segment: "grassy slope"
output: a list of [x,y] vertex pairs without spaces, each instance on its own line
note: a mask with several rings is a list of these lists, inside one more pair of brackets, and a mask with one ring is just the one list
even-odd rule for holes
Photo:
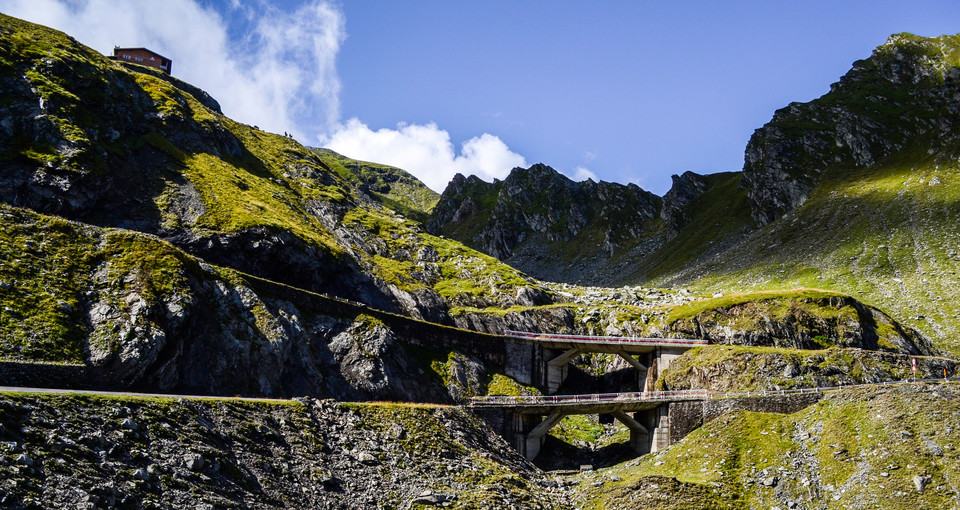
[[[721,392],[766,391],[805,387],[824,387],[910,379],[915,376],[921,378],[956,377],[960,367],[955,360],[947,358],[909,355],[860,349],[833,347],[826,349],[807,349],[722,345],[711,345],[692,349],[673,361],[656,382],[659,390],[707,389]],[[918,370],[915,375],[911,369],[913,359],[917,361]]]
[[709,256],[731,240],[743,235],[752,225],[749,207],[745,192],[739,189],[742,176],[742,172],[727,172],[702,176],[707,185],[705,192],[690,203],[686,209],[691,216],[690,222],[682,226],[678,233],[657,250],[638,261],[631,268],[631,273],[623,281],[635,281],[640,278],[670,274],[705,256]]
[[[150,74],[132,72],[58,32],[4,16],[0,18],[0,75],[9,76],[42,66],[38,62],[48,62],[43,72],[27,71],[59,131],[56,135],[72,147],[68,153],[35,138],[15,138],[1,158],[23,166],[47,165],[58,171],[74,171],[88,179],[122,183],[130,179],[128,159],[137,159],[137,174],[148,182],[139,189],[151,203],[144,214],[160,215],[154,230],[175,235],[185,230],[201,236],[235,233],[262,227],[268,232],[286,230],[335,259],[353,257],[369,274],[407,290],[432,289],[450,300],[467,295],[467,304],[512,295],[514,287],[530,285],[530,280],[508,266],[456,243],[421,233],[416,223],[396,216],[394,211],[363,201],[340,172],[345,166],[369,167],[329,152],[318,155],[288,138],[230,120],[200,103],[194,95]],[[195,220],[185,219],[181,207],[184,178],[197,194],[202,205]],[[341,215],[337,226],[326,223],[309,209],[313,203],[326,204]],[[439,254],[434,271],[418,271],[417,255],[423,248]],[[132,128],[110,142],[102,136],[109,126],[124,127],[123,114]],[[426,211],[433,199],[422,189],[419,196],[407,197],[416,207]],[[388,195],[383,202],[403,208],[403,200]],[[107,108],[119,101],[121,114]],[[347,233],[333,232],[338,228],[349,229]],[[85,213],[97,220],[96,212]]]
[[197,261],[171,245],[154,237],[123,230],[92,228],[81,224],[0,205],[0,282],[4,283],[0,291],[0,358],[82,363],[88,330],[79,305],[104,284],[120,295],[124,289],[135,289],[145,300],[146,306],[152,306],[161,298],[171,300],[177,294],[187,291],[186,274],[199,272]]
[[932,338],[937,346],[955,355],[960,353],[960,341],[955,339],[960,331],[960,248],[955,241],[960,235],[960,168],[954,163],[939,163],[932,157],[913,159],[902,157],[910,162],[890,161],[870,168],[854,171],[822,183],[801,208],[752,235],[739,245],[676,276],[660,276],[654,282],[667,285],[686,284],[703,291],[734,291],[765,290],[789,287],[812,287],[843,292],[890,312],[902,322],[918,329]]
[[[585,508],[634,508],[636,498],[644,497],[646,508],[785,508],[787,501],[800,501],[803,508],[882,508],[899,509],[955,507],[960,499],[955,483],[960,473],[960,458],[956,453],[956,431],[960,425],[958,390],[955,384],[855,390],[830,395],[814,406],[790,415],[732,411],[699,428],[667,450],[600,471],[585,480],[580,486]],[[931,476],[922,494],[914,487],[914,476]]]
[[329,167],[345,179],[356,184],[362,184],[374,198],[384,206],[421,222],[425,221],[431,211],[439,200],[440,195],[427,187],[415,177],[401,169],[379,164],[354,160],[336,153],[328,149],[314,149]]

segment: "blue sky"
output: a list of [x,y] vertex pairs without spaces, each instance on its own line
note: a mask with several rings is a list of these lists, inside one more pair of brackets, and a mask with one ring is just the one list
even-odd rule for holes
[[[124,7],[132,3],[103,0],[0,0],[0,11],[56,26],[103,52],[115,44],[154,47],[174,60],[174,74],[208,90],[223,103],[226,114],[277,132],[291,131],[307,145],[327,145],[351,157],[397,165],[414,173],[439,192],[454,172],[475,173],[486,179],[505,176],[512,166],[544,162],[572,177],[635,183],[658,194],[668,191],[671,173],[740,170],[748,137],[790,101],[808,101],[822,95],[857,59],[865,58],[892,33],[906,31],[928,36],[960,32],[960,2],[815,1],[699,2],[439,1],[355,1],[294,0],[275,2],[224,0],[169,0],[149,17]],[[214,45],[230,65],[213,65],[192,49]],[[156,22],[170,11],[170,24]]]

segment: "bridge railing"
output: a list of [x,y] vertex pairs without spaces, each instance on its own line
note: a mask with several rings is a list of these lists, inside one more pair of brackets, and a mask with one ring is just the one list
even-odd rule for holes
[[591,335],[553,334],[505,330],[504,337],[536,342],[555,342],[597,344],[605,344],[646,345],[672,347],[695,347],[709,344],[707,339],[685,339],[607,336]]
[[470,399],[470,405],[475,406],[534,405],[571,405],[600,402],[604,403],[650,401],[687,400],[701,400],[709,397],[709,392],[705,390],[678,390],[676,391],[659,391],[569,395],[523,396],[486,396],[474,397]]
[[656,391],[569,395],[523,396],[487,396],[471,397],[469,406],[511,407],[509,406],[572,405],[590,403],[641,402],[695,400],[768,397],[831,392],[859,388],[926,383],[953,383],[960,382],[960,378],[926,378],[835,386],[737,392],[713,392],[703,389],[695,390]]

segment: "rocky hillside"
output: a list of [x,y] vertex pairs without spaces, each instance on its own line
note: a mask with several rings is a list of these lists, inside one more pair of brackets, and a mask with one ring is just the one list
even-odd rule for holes
[[233,270],[212,266],[155,237],[124,230],[99,228],[0,205],[0,306],[0,359],[84,364],[105,378],[103,386],[195,394],[282,396],[313,395],[352,400],[389,400],[443,402],[449,399],[443,387],[418,374],[418,362],[404,349],[402,339],[374,316],[330,310],[323,314],[305,304],[305,297],[296,301],[259,290]]
[[881,307],[934,340],[939,347],[953,354],[959,353],[960,304],[960,246],[956,241],[960,236],[960,165],[960,100],[959,39],[955,37],[923,38],[900,34],[892,37],[867,60],[861,61],[824,96],[807,104],[794,104],[777,112],[772,121],[755,133],[748,148],[743,180],[753,216],[768,226],[740,238],[710,259],[703,259],[655,276],[651,282],[662,285],[686,285],[709,292],[806,286],[840,291]]
[[856,169],[883,166],[894,160],[930,158],[931,163],[955,163],[960,141],[960,106],[957,99],[960,87],[960,36],[924,38],[908,34],[895,34],[869,58],[854,63],[853,68],[821,98],[806,104],[794,103],[776,113],[770,122],[754,133],[746,150],[744,177],[754,216],[761,224],[768,224],[804,203],[820,182]]
[[0,396],[0,506],[13,509],[40,508],[425,508],[453,505],[457,508],[563,508],[568,504],[554,482],[520,457],[476,418],[456,408],[378,404],[350,405],[311,399],[288,401],[195,400],[160,398],[33,395],[7,393]]
[[458,240],[540,279],[593,285],[604,284],[614,275],[616,265],[632,254],[650,252],[658,243],[660,198],[635,186],[593,181],[574,182],[548,166],[537,164],[527,169],[515,168],[504,181],[485,182],[474,176],[466,178],[458,173],[446,188],[426,225],[428,231]]
[[488,183],[474,176],[457,175],[444,192],[426,225],[429,231],[454,239],[506,262],[542,280],[587,285],[620,285],[678,269],[695,260],[709,258],[739,239],[755,226],[745,194],[739,189],[742,173],[724,173],[701,175],[691,172],[673,176],[673,187],[661,198],[632,185],[588,181],[575,183],[546,165],[534,165],[528,169],[516,168],[505,180]]
[[645,508],[668,509],[807,508],[812,509],[880,508],[889,509],[952,508],[960,504],[960,497],[955,480],[959,468],[956,431],[960,425],[960,392],[955,384],[943,385],[920,385],[850,390],[826,395],[818,404],[792,414],[731,411],[716,418],[666,450],[577,478],[580,504],[587,509],[628,509],[642,502]]
[[[220,114],[214,100],[194,87],[136,66],[115,63],[55,31],[6,17],[0,19],[0,79],[10,94],[0,109],[3,163],[0,226],[6,251],[0,265],[0,348],[3,358],[88,364],[111,374],[113,385],[223,394],[268,395],[318,395],[352,399],[444,400],[463,392],[423,371],[424,361],[410,358],[391,329],[357,312],[338,315],[305,310],[296,299],[274,297],[249,286],[235,270],[426,319],[497,334],[506,329],[662,336],[695,334],[669,321],[669,308],[695,299],[689,292],[666,292],[648,288],[596,289],[543,284],[455,241],[423,232],[417,222],[396,213],[425,214],[431,200],[414,178],[397,169],[353,161],[329,151],[307,149],[286,138],[234,122]],[[581,247],[585,262],[595,247],[607,242],[615,254],[644,247],[633,242],[685,230],[711,231],[714,240],[733,231],[711,228],[718,214],[727,210],[717,200],[740,181],[732,174],[678,176],[667,205],[637,187],[587,182],[578,185],[540,164],[493,185],[459,177],[462,199],[452,213],[450,196],[437,205],[433,218],[453,213],[464,233],[474,228],[501,249],[522,253],[535,237],[554,247]],[[900,333],[890,346],[916,345],[911,335]],[[489,373],[466,383],[482,393]],[[841,342],[841,329],[825,328],[822,335]],[[777,332],[803,336],[792,321]],[[491,209],[470,206],[499,196]],[[870,336],[857,339],[852,345],[870,348]],[[691,258],[709,254],[691,247]],[[872,332],[871,317],[860,329]]]
[[383,167],[347,162],[337,154],[306,149],[291,139],[232,121],[218,112],[215,102],[196,88],[137,66],[115,63],[59,32],[4,16],[0,18],[0,80],[5,94],[0,110],[0,199],[8,204],[104,227],[116,227],[153,234],[208,262],[299,286],[442,322],[450,305],[513,306],[518,287],[539,293],[537,283],[492,258],[422,232],[417,222],[404,218],[384,204],[415,212],[428,209],[431,197],[416,192],[416,180]]
[[[572,243],[558,243],[529,234],[509,236],[510,232],[528,232],[530,226],[501,211],[536,209],[538,192],[551,184],[521,177],[531,172],[516,171],[511,194],[502,192],[508,182],[488,184],[471,177],[452,182],[434,212],[431,227],[548,279],[683,288],[710,294],[807,287],[834,290],[880,307],[926,335],[951,354],[960,353],[960,322],[958,264],[960,260],[957,195],[960,186],[960,100],[960,39],[956,36],[926,38],[899,33],[875,50],[871,57],[858,62],[826,95],[808,103],[794,103],[776,113],[771,121],[753,134],[748,145],[743,172],[701,176],[689,173],[674,178],[674,187],[640,219],[637,207],[622,208],[619,217],[631,217],[634,228],[617,247],[577,258],[585,245],[601,246],[606,230],[584,227]],[[565,211],[559,207],[536,226],[552,235],[564,231]]]

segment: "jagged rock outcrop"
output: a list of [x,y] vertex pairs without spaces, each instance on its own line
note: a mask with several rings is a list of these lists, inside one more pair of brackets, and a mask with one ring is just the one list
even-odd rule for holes
[[744,166],[744,185],[751,201],[753,217],[762,224],[768,224],[804,203],[811,192],[826,174],[847,169],[868,167],[905,151],[917,149],[915,157],[933,155],[935,159],[947,161],[956,156],[960,134],[960,103],[955,99],[960,91],[960,70],[957,57],[960,41],[958,36],[923,38],[907,34],[895,34],[875,50],[870,58],[855,62],[852,69],[822,97],[808,103],[794,103],[776,112],[772,120],[753,134],[747,147]]
[[663,196],[660,216],[664,221],[666,226],[675,232],[691,221],[692,212],[687,209],[691,202],[703,194],[707,187],[707,183],[702,176],[693,172],[688,171],[680,175],[672,175],[672,185],[670,190]]
[[626,185],[588,180],[576,183],[546,165],[536,164],[527,169],[515,168],[505,180],[487,183],[474,176],[456,175],[442,195],[427,224],[428,231],[453,238],[511,264],[521,270],[542,279],[570,281],[578,276],[583,279],[608,263],[611,257],[656,234],[656,227],[651,224],[660,211],[661,199],[633,184]]

